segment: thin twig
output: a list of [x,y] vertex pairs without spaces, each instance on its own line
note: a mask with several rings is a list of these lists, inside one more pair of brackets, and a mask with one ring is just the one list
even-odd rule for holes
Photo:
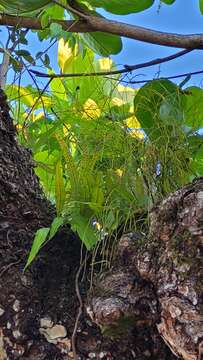
[[0,272],[0,279],[4,274],[4,273],[8,271],[9,269],[15,265],[16,265],[21,262],[24,257],[21,258],[16,261],[11,263],[4,267],[3,268]]
[[33,110],[39,101],[46,90],[50,84],[52,80],[53,79],[49,79],[47,83],[41,91],[38,97],[29,111],[24,121],[22,128],[22,132],[24,133],[24,130],[26,126],[26,123]]
[[72,335],[71,340],[72,345],[72,349],[74,360],[78,360],[78,357],[76,347],[76,341],[77,331],[81,315],[82,315],[83,309],[83,303],[82,298],[80,293],[79,284],[79,280],[81,273],[82,270],[87,260],[87,259],[86,255],[85,258],[81,264],[80,265],[78,270],[76,274],[75,281],[75,289],[77,297],[79,302],[79,306],[78,311],[76,318]]
[[[180,74],[171,76],[163,77],[159,77],[162,79],[175,79],[183,77],[191,76],[196,75],[203,74],[203,70],[198,70],[200,71],[197,71],[185,73]],[[129,80],[129,81],[122,80],[122,83],[131,84],[137,84],[146,83],[151,81],[155,79],[152,78],[150,79],[141,80],[135,81],[137,80],[133,81]],[[117,81],[116,77],[115,79],[111,79]]]
[[83,73],[78,73],[58,74],[47,74],[37,71],[33,70],[29,70],[38,77],[48,78],[52,79],[57,78],[61,78],[80,77],[101,76],[105,76],[112,75],[128,73],[138,69],[152,66],[163,63],[168,62],[177,58],[185,55],[192,51],[192,50],[185,49],[163,58],[157,58],[150,61],[138,64],[132,65],[125,65],[123,69],[110,71],[95,72]]

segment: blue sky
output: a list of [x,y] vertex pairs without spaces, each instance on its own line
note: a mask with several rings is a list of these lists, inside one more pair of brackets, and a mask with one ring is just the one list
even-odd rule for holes
[[[109,18],[122,21],[128,23],[146,27],[161,31],[176,32],[184,34],[199,33],[203,32],[203,16],[200,12],[198,6],[199,0],[176,0],[175,4],[170,6],[162,4],[161,8],[158,13],[158,7],[159,1],[157,0],[151,8],[141,13],[133,14],[125,16],[120,16],[112,15],[102,12],[102,14]],[[121,53],[113,57],[116,64],[120,65],[127,64],[131,65],[153,59],[154,58],[166,56],[177,51],[177,49],[143,43],[133,40],[123,39],[123,49]],[[169,63],[163,64],[160,67],[156,66],[146,69],[139,70],[137,80],[142,80],[146,78],[153,77],[159,72],[161,76],[175,75],[180,73],[201,70],[203,70],[203,66],[202,62],[203,58],[203,51],[197,50],[181,58],[175,60]],[[32,52],[34,54],[47,44],[39,44],[35,35],[30,36],[29,48]],[[57,58],[57,48],[53,47],[49,53],[54,67],[56,70]],[[201,83],[203,79],[203,74],[201,75],[192,77],[190,84],[201,86]],[[4,31],[1,36],[1,40],[4,40],[6,35]]]
[[[115,19],[127,22],[133,24],[150,28],[161,31],[175,32],[183,34],[196,33],[203,33],[203,16],[200,12],[198,6],[199,0],[177,0],[172,6],[162,5],[160,11],[158,12],[158,7],[159,1],[156,1],[153,7],[139,14],[134,14],[123,17],[119,16],[114,16]],[[119,64],[133,64],[146,61],[158,57],[166,56],[174,53],[177,49],[143,43],[136,41],[127,39],[123,39],[123,51],[113,59]],[[142,73],[146,75],[146,77],[155,76],[158,70],[162,71],[160,75],[165,76],[203,69],[203,51],[197,50],[177,60],[160,65],[162,67],[154,66],[147,70],[145,69],[138,71],[138,74]],[[190,84],[201,85],[201,81],[203,78],[203,74],[191,78]],[[144,76],[139,76],[137,80],[143,80]]]

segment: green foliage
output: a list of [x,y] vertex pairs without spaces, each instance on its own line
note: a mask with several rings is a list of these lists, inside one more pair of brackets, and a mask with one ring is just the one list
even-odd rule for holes
[[[202,90],[195,88],[189,88],[183,91],[169,80],[155,80],[147,84],[140,89],[135,97],[134,102],[136,115],[143,129],[151,142],[151,151],[159,166],[159,175],[156,179],[155,185],[162,194],[166,194],[190,180],[193,172],[201,176],[201,171],[195,163],[196,151],[201,148],[202,136],[199,137],[196,131],[201,128],[202,124],[201,107],[201,101],[197,106],[198,96],[202,96]],[[196,97],[193,96],[195,91]]]
[[[36,32],[40,41],[47,39],[58,39],[62,38],[66,41],[70,40],[74,46],[77,43],[85,48],[87,46],[96,53],[102,56],[108,56],[112,54],[118,54],[122,49],[122,42],[121,37],[103,32],[96,32],[86,33],[79,35],[68,32],[62,29],[62,25],[56,22],[56,20],[64,20],[68,17],[66,13],[69,13],[70,17],[77,20],[77,16],[67,9],[65,12],[63,7],[57,4],[53,4],[51,0],[10,0],[9,2],[5,0],[0,0],[0,9],[15,15],[21,15],[29,13],[29,16],[39,16],[43,30]],[[110,0],[90,0],[86,1],[82,0],[78,0],[78,4],[81,8],[83,10],[90,15],[98,17],[103,17],[96,11],[98,7],[101,8],[109,12],[109,13],[123,15],[140,12],[146,10],[154,4],[154,0]],[[11,58],[11,63],[15,71],[20,72],[22,69],[22,63],[19,59]],[[33,63],[33,60],[30,54],[21,54],[28,62]],[[173,4],[176,0],[160,0],[160,2],[169,5]],[[61,4],[65,6],[69,5],[69,2],[65,0],[60,0]],[[203,1],[199,0],[200,11],[203,12]]]
[[[53,78],[46,92],[40,96],[36,88],[29,85],[27,87],[7,86],[7,92],[13,106],[13,115],[16,119],[19,137],[22,144],[32,149],[37,172],[47,196],[56,206],[57,215],[50,228],[38,229],[25,268],[30,265],[40,250],[56,233],[63,224],[69,223],[88,250],[95,249],[103,243],[108,246],[108,239],[118,231],[122,225],[126,230],[135,228],[140,214],[146,213],[154,203],[194,178],[203,175],[203,137],[200,132],[203,126],[203,90],[197,87],[185,88],[188,77],[179,86],[165,79],[151,81],[138,90],[120,85],[121,78],[118,74],[114,79],[110,76],[102,77],[88,77],[84,76],[60,79]],[[116,70],[114,63],[109,58],[95,59],[95,53],[104,56],[119,53],[122,47],[122,40],[117,36],[100,32],[77,35],[65,32],[60,24],[52,20],[64,19],[66,15],[63,8],[48,1],[13,1],[9,3],[9,11],[16,13],[30,11],[43,7],[40,18],[43,30],[38,32],[39,39],[58,39],[58,63],[62,73],[82,73]],[[154,0],[133,1],[79,0],[80,5],[93,16],[100,16],[95,9],[101,8],[114,14],[127,14],[142,11],[153,5]],[[16,72],[21,71],[25,61],[34,65],[35,60],[27,50],[17,48],[11,58],[11,64]],[[50,60],[47,54],[38,53],[36,58],[41,60],[48,72],[52,73]],[[24,32],[18,30],[18,43],[26,45],[27,41]],[[166,4],[173,4],[176,0],[161,0]],[[7,9],[5,0],[0,0],[0,4]],[[200,0],[201,12],[203,6]],[[37,15],[32,11],[31,16]],[[70,13],[72,18],[77,17]]]
[[[39,97],[37,91],[30,86],[18,88],[12,85],[7,89],[10,99],[16,99],[20,94],[20,102],[14,108],[21,121],[18,125],[20,141],[32,149],[37,166],[36,171],[40,178],[47,196],[56,203],[57,219],[51,228],[37,232],[26,267],[30,264],[40,249],[55,233],[58,227],[68,222],[89,250],[94,248],[109,237],[123,224],[130,229],[135,226],[138,214],[146,212],[153,203],[197,176],[203,176],[203,138],[199,133],[203,123],[202,88],[190,87],[184,90],[168,80],[163,79],[151,81],[138,90],[120,85],[109,77],[82,77],[77,78],[53,79],[50,85],[50,91]],[[79,52],[77,46],[73,49],[61,39],[59,43],[58,60],[62,72],[84,72],[116,69],[114,63],[108,58],[94,60],[94,52],[88,50],[83,54]],[[28,121],[25,116],[32,108],[32,113]]]
[[[124,0],[90,0],[86,1],[82,0],[77,1],[84,7],[91,9],[96,8],[102,8],[111,13],[125,15],[123,14],[127,14],[139,12],[144,10],[152,6],[155,0],[133,0],[135,1],[128,0],[122,1]],[[8,11],[14,14],[19,12],[19,14],[24,13],[31,12],[35,10],[38,10],[52,3],[52,0],[11,0],[8,2],[4,0],[0,0],[0,6],[1,6]],[[170,4],[174,3],[175,0],[161,0],[163,3]],[[200,9],[202,5],[202,1],[200,0]],[[61,0],[62,4],[67,2],[62,1]],[[53,16],[53,18],[57,18]]]

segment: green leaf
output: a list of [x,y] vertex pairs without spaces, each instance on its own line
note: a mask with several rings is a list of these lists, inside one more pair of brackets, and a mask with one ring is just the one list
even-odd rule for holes
[[50,59],[47,53],[46,55],[45,53],[44,57],[44,61],[43,59],[44,66],[49,67],[50,65]]
[[64,221],[62,217],[56,217],[53,221],[50,228],[50,231],[48,240],[50,240],[54,237],[58,230],[64,223]]
[[120,37],[118,36],[105,33],[101,32],[97,32],[93,33],[86,33],[82,35],[81,36],[86,44],[96,53],[102,56],[108,56],[112,54],[118,54],[122,49],[122,41]]
[[43,12],[41,17],[40,20],[42,29],[46,28],[48,25],[50,20],[50,16],[47,12]]
[[192,168],[195,173],[196,176],[203,176],[203,138],[202,141],[201,145],[197,151],[195,153],[192,160]]
[[47,238],[48,234],[50,230],[50,228],[42,228],[38,230],[37,231],[35,235],[35,238],[34,238],[30,253],[29,254],[27,262],[24,269],[25,271],[29,265],[30,267],[30,265],[33,261],[37,255],[39,251],[45,242]]
[[162,2],[169,5],[173,4],[176,0],[161,0],[161,2]]
[[15,53],[17,56],[22,56],[25,60],[33,65],[35,65],[35,61],[33,57],[31,55],[27,50],[23,50],[23,49],[21,50],[16,50]]
[[88,0],[88,2],[91,6],[95,7],[102,8],[111,13],[123,15],[126,14],[134,13],[142,11],[152,6],[154,2],[154,0]]
[[198,129],[203,126],[203,90],[200,88],[193,86],[194,87],[189,87],[185,89],[184,94],[185,92],[185,102],[184,106],[185,120],[185,124],[190,127],[194,129]]
[[26,61],[33,65],[35,65],[35,61],[34,58],[30,55],[27,55],[23,56]]
[[[154,80],[148,83],[141,88],[137,93],[134,99],[134,103],[135,115],[143,128],[152,141],[162,137],[163,135],[159,126],[163,125],[163,121],[170,122],[170,112],[177,109],[176,108],[177,105],[175,101],[175,107],[170,101],[176,96],[178,100],[179,92],[178,87],[174,84],[168,80],[162,79],[158,80]],[[164,108],[160,109],[162,105]]]
[[60,36],[60,35],[63,31],[62,25],[57,23],[51,23],[50,28],[50,34],[52,37],[56,37]]
[[166,97],[162,102],[160,106],[159,115],[161,120],[162,120],[166,123],[170,124],[177,123],[182,123],[183,121],[184,116],[182,108],[181,96],[179,92],[176,91],[174,94],[174,92]]
[[10,1],[4,0],[0,0],[0,6],[2,6],[10,13],[16,14],[17,13],[22,14],[20,13],[32,12],[32,11],[40,9],[52,2],[51,0],[8,0]]
[[30,51],[24,50],[17,50],[15,51],[16,55],[21,56],[31,56],[29,52]]
[[[59,20],[63,18],[64,17],[64,13],[65,11],[63,7],[59,5],[55,4],[52,5],[47,7],[46,7],[45,11],[49,16],[51,18]],[[65,0],[60,0],[60,3],[66,5],[67,1]]]
[[199,0],[199,7],[202,14],[203,14],[203,0]]
[[88,250],[89,250],[95,245],[97,241],[97,237],[95,232],[92,226],[91,225],[91,220],[88,218],[79,214],[78,214],[74,216],[73,217],[71,224],[72,230],[77,232],[81,240],[85,245]]
[[29,108],[33,106],[35,101],[34,91],[33,91],[27,87],[22,87],[24,86],[19,87],[18,85],[8,85],[6,88],[7,94],[9,97],[11,101],[16,101],[20,95],[21,102]]

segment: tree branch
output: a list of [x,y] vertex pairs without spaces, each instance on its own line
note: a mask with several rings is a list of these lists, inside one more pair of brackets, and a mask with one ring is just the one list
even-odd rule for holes
[[[132,80],[126,81],[127,80],[122,80],[122,83],[129,84],[127,85],[134,84],[141,84],[150,82],[156,79],[166,79],[170,80],[177,79],[183,77],[191,77],[191,76],[203,74],[203,70],[199,70],[199,71],[190,72],[182,73],[177,75],[167,76],[162,76],[158,78],[149,78],[144,80],[140,80],[136,81]],[[114,79],[110,78],[113,80],[118,81],[118,79]]]
[[33,70],[29,71],[34,74],[38,77],[51,78],[49,79],[60,78],[80,77],[99,76],[104,76],[120,74],[128,73],[138,69],[152,66],[167,62],[168,62],[184,55],[192,51],[193,50],[187,49],[175,53],[169,56],[161,58],[157,58],[149,61],[147,62],[137,64],[129,66],[130,65],[124,65],[124,68],[120,69],[121,70],[103,71],[98,72],[78,73],[57,74],[48,74]]
[[[89,17],[83,20],[72,21],[72,20],[64,21],[66,20],[58,20],[52,19],[51,22],[55,22],[61,24],[64,30],[79,33],[93,32],[98,31],[102,32],[105,28],[105,32],[148,43],[172,47],[182,48],[189,49],[203,49],[203,34],[196,34],[186,35],[162,32],[153,30],[146,28],[115,21],[108,20],[106,19],[93,16],[89,16]],[[41,24],[39,19],[28,17],[23,17],[13,16],[5,14],[0,14],[0,25],[4,25],[11,26],[20,27],[37,30],[42,30]]]

